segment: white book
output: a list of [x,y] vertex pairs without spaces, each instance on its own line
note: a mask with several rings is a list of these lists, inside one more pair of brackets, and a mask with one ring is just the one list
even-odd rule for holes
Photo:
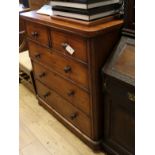
[[53,15],[52,7],[49,5],[43,5],[40,9],[36,11],[37,13],[51,16]]

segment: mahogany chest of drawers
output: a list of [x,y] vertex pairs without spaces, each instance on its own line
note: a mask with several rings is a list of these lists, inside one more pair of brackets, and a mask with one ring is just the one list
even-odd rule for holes
[[[123,20],[116,20],[106,23],[93,26],[84,26],[73,23],[69,23],[64,21],[58,21],[50,18],[50,17],[37,14],[33,11],[21,15],[24,20],[27,33],[27,38],[29,49],[29,53],[32,63],[39,104],[41,105],[54,115],[54,116],[88,145],[94,149],[98,149],[103,135],[102,130],[101,115],[103,111],[101,101],[102,96],[100,71],[107,57],[120,37],[120,29],[123,23]],[[73,54],[69,54],[66,49],[68,46],[75,50]]]

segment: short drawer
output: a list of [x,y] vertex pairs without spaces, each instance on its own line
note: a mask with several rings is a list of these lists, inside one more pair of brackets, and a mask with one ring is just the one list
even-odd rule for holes
[[[85,62],[89,61],[88,60],[87,53],[86,39],[85,41],[82,37],[80,37],[73,35],[69,34],[56,31],[51,31],[52,48],[53,48],[60,51],[62,53],[81,60]],[[66,46],[68,45],[73,48],[75,52],[72,54],[68,53],[66,49]]]
[[34,43],[30,42],[29,43],[29,47],[30,55],[32,59],[41,63],[45,65],[50,69],[73,81],[88,89],[88,69],[87,65],[84,65],[80,63],[74,61],[70,59],[68,59],[62,56],[57,53],[53,52],[50,50],[46,48],[40,46]]
[[49,47],[49,42],[48,31],[47,27],[37,24],[29,22],[26,23],[26,28],[28,37],[32,39],[33,40],[37,41],[41,44],[45,46]]
[[58,75],[52,72],[51,72],[40,65],[36,64],[38,63],[33,63],[35,78],[36,78],[46,85],[51,89],[57,92],[58,93],[67,100],[81,110],[88,115],[90,114],[90,109],[89,94],[85,91],[76,86],[68,81],[62,78]]
[[38,81],[36,79],[36,86],[38,94],[45,102],[59,113],[65,118],[69,121],[84,133],[88,136],[91,137],[91,125],[89,117],[88,117],[80,111],[77,109],[64,99],[55,92],[51,90],[44,85]]

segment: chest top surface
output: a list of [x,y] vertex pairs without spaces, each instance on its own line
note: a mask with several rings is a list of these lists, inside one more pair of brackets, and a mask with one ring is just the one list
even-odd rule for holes
[[67,21],[64,21],[53,19],[49,16],[38,14],[37,15],[36,11],[29,11],[31,12],[22,13],[20,17],[26,20],[35,22],[41,24],[51,27],[68,31],[72,32],[85,37],[90,37],[95,36],[100,34],[111,30],[117,28],[121,27],[123,23],[123,20],[114,20],[104,23],[91,26],[76,24],[78,23],[71,23]]

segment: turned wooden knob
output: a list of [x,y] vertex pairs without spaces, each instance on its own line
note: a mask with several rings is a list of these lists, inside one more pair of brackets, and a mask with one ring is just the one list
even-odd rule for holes
[[70,116],[70,119],[73,120],[77,118],[78,114],[76,111],[74,114],[73,112]]
[[66,43],[61,43],[61,46],[64,48],[66,48],[68,44]]
[[38,35],[38,32],[33,32],[30,34],[34,37],[38,37],[39,33]]
[[72,96],[76,93],[72,90],[68,92],[67,94],[68,96]]
[[45,77],[46,73],[44,72],[39,75],[40,78]]
[[49,96],[50,96],[50,94],[52,93],[48,92],[44,94],[43,97],[46,98]]
[[41,57],[41,54],[40,53],[36,53],[35,55],[35,59],[36,57],[37,59]]
[[64,72],[67,73],[71,71],[71,67],[70,66],[66,66],[65,68],[64,66]]

